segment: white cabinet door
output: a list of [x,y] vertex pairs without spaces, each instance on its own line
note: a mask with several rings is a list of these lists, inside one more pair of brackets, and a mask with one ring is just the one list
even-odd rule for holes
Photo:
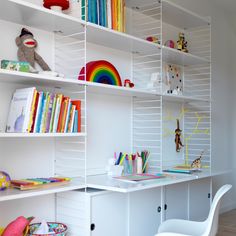
[[153,189],[134,192],[129,194],[129,236],[152,236],[156,234],[161,220],[161,212],[158,212],[158,210],[161,206],[161,188],[157,188]]
[[189,185],[189,212],[190,220],[200,221],[205,220],[208,215],[210,207],[211,199],[211,178],[206,178],[204,179],[192,181]]
[[182,183],[180,184],[176,184],[165,187],[165,201],[166,207],[164,206],[165,217],[164,218],[165,220],[174,218],[177,219],[188,219],[188,184],[186,183]]
[[107,194],[96,195],[91,198],[91,236],[126,236],[127,234],[127,195],[120,193],[105,193]]

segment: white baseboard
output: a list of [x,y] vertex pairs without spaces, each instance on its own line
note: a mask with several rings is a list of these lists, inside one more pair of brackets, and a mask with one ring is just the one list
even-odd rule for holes
[[236,209],[236,201],[234,202],[232,202],[228,204],[224,204],[224,206],[222,206],[220,210],[220,214],[227,212],[231,210]]

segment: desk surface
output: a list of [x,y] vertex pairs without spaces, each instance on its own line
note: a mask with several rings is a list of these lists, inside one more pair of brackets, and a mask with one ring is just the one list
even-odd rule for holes
[[227,171],[223,172],[214,172],[214,173],[207,171],[197,173],[193,174],[167,174],[167,177],[159,179],[148,180],[137,182],[130,182],[116,179],[110,176],[106,175],[98,175],[88,176],[87,179],[87,187],[105,190],[120,192],[127,193],[137,191],[169,185],[174,184],[191,181],[204,178],[225,174],[227,173]]

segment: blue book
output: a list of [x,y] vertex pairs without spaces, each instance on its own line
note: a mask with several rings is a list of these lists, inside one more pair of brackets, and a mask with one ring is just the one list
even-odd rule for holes
[[106,21],[106,17],[107,19],[106,14],[107,10],[106,9],[106,0],[98,0],[99,5],[98,7],[99,11],[98,9],[99,13],[99,25],[106,27],[107,26]]
[[74,121],[73,129],[73,133],[77,133],[78,131],[78,110],[75,110]]
[[88,21],[92,23],[98,24],[98,13],[97,0],[88,0]]
[[42,92],[41,99],[42,100],[38,102],[40,102],[39,105],[38,115],[37,120],[35,126],[36,127],[35,132],[38,133],[40,132],[40,127],[43,113],[43,109],[45,101],[45,94],[46,93]]

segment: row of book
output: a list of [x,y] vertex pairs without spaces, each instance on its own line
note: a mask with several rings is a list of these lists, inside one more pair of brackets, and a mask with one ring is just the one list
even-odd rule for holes
[[65,96],[62,94],[57,94],[40,91],[39,93],[35,87],[27,88],[17,89],[14,94],[12,98],[6,128],[6,132],[25,133],[72,133],[81,132],[81,100],[76,100],[72,101],[70,97]]
[[87,17],[88,21],[108,28],[122,32],[125,32],[126,19],[125,0],[87,0]]

